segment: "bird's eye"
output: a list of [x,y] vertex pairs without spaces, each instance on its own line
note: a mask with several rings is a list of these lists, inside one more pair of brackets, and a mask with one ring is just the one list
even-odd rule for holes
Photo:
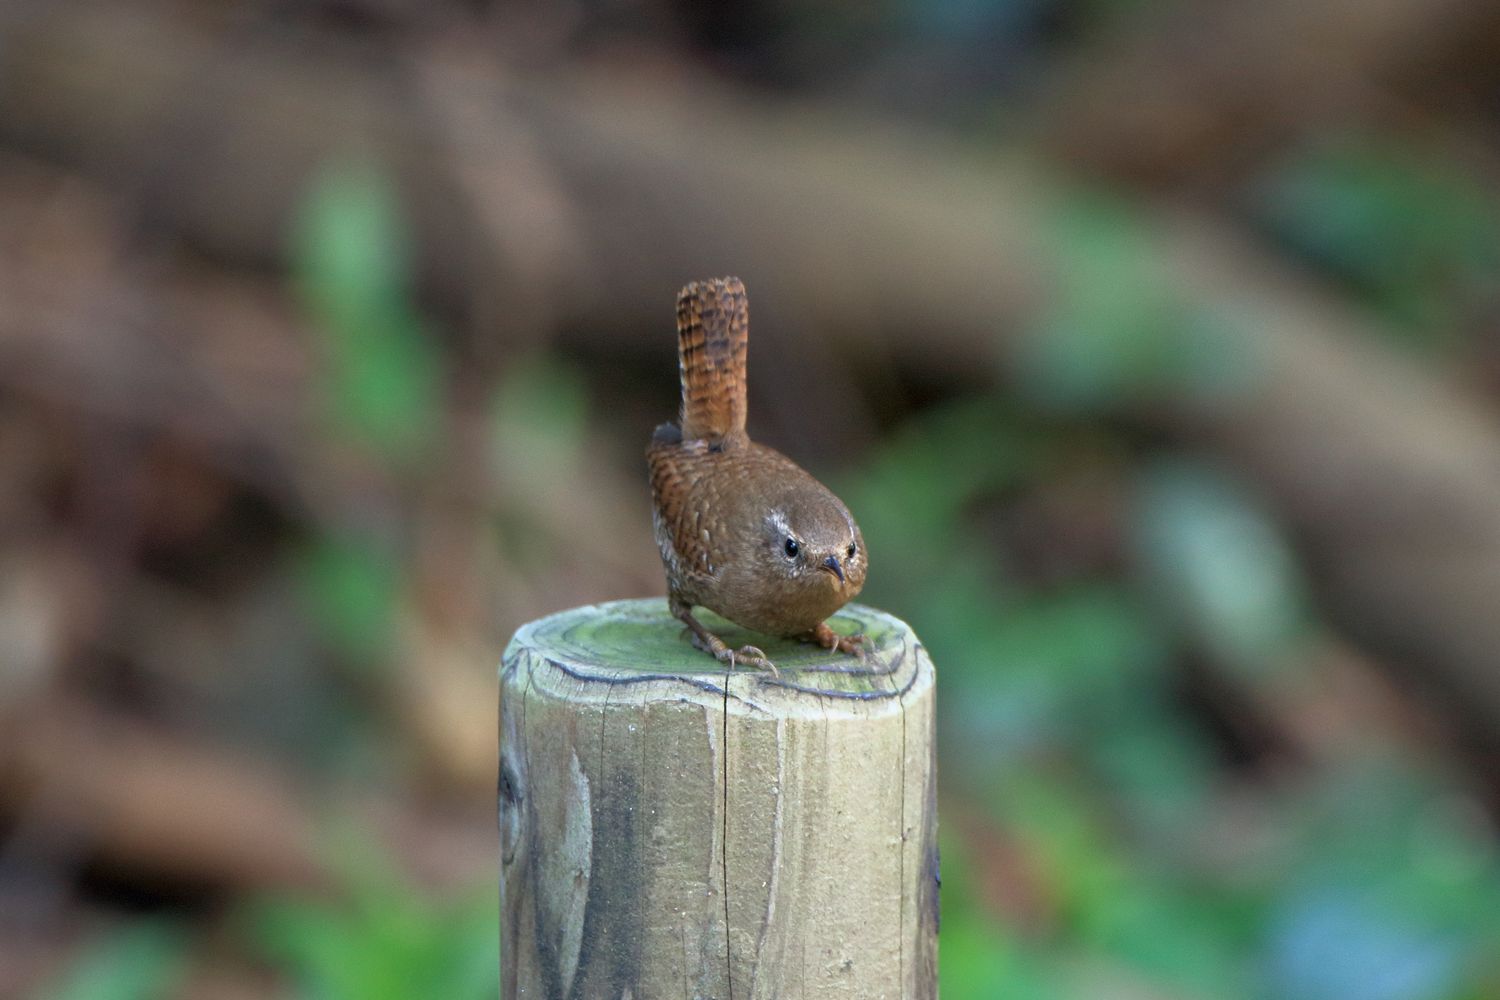
[[851,560],[854,559],[857,553],[857,549],[855,544],[851,543],[848,547],[846,553],[846,558]]
[[788,558],[795,558],[799,554],[800,548],[799,543],[793,538],[789,537],[785,539],[784,550]]

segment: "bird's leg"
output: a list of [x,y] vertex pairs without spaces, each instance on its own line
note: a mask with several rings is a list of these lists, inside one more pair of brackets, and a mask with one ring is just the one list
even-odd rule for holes
[[801,637],[803,641],[809,642],[825,648],[856,656],[863,661],[867,658],[868,653],[865,644],[865,636],[861,634],[850,636],[842,636],[835,632],[825,622],[819,624],[812,630]]
[[763,651],[754,646],[746,645],[737,650],[732,649],[691,614],[691,606],[673,601],[671,607],[672,613],[685,623],[690,633],[690,640],[695,647],[713,656],[732,670],[737,663],[769,671],[774,677],[779,677],[779,671],[772,661],[768,660]]

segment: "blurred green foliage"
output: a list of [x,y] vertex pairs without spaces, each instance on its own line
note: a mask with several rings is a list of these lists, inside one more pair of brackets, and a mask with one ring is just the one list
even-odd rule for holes
[[374,164],[355,162],[327,167],[307,195],[294,233],[291,260],[296,287],[322,338],[324,404],[335,431],[392,463],[421,461],[424,448],[432,442],[442,405],[438,353],[410,298],[406,236],[392,184]]
[[171,920],[143,918],[105,933],[83,951],[59,981],[40,990],[39,1000],[149,1000],[172,995],[183,978],[188,960],[189,936],[183,927]]
[[389,651],[402,584],[401,568],[385,539],[350,531],[325,533],[312,539],[303,551],[297,571],[309,612],[324,638],[350,661],[375,665],[383,664]]
[[345,878],[338,903],[280,897],[263,899],[246,908],[242,923],[256,950],[287,976],[297,996],[309,1000],[407,1000],[414,997],[493,999],[499,991],[498,896],[495,885],[487,884],[453,898],[436,898],[398,875],[394,860],[354,836],[345,836],[331,855]]
[[971,863],[965,845],[946,828],[940,833],[944,879],[940,941],[940,979],[944,993],[965,997],[1003,997],[1010,995],[1046,1000],[1064,1000],[1058,980],[1055,951],[1036,935],[1029,935],[986,911],[975,890],[979,875]]
[[1311,619],[1303,582],[1290,549],[1269,514],[1233,480],[1206,463],[1171,458],[1150,464],[1140,473],[1131,506],[1131,536],[1142,575],[1163,608],[1178,615],[1177,628],[1207,644],[1220,661],[1247,674],[1281,664]]
[[1041,407],[1085,413],[1107,412],[1128,403],[1171,397],[1206,398],[1243,391],[1254,385],[1261,363],[1242,346],[1248,340],[1224,335],[1237,318],[1192,305],[1171,280],[1160,241],[1140,209],[1100,192],[1080,188],[1065,191],[1051,208],[1050,226],[1052,287],[1047,306],[1020,351],[1020,390]]
[[366,485],[365,494],[342,503],[348,517],[339,525],[322,525],[305,543],[296,572],[311,619],[326,642],[348,662],[378,665],[386,661],[402,592],[401,475],[414,475],[430,459],[444,410],[438,347],[420,317],[409,290],[408,239],[391,182],[375,164],[357,161],[330,165],[317,177],[305,199],[293,233],[291,278],[321,340],[318,390],[323,439],[366,456],[366,468],[351,478]]
[[581,458],[588,431],[589,409],[585,386],[576,372],[545,356],[520,359],[509,367],[496,391],[491,410],[492,442],[497,464],[507,477],[522,481],[541,480],[543,489],[556,488],[559,469],[566,469]]
[[1500,299],[1500,209],[1491,190],[1462,165],[1404,137],[1352,133],[1341,135],[1293,151],[1252,185],[1251,199],[1254,215],[1285,244],[1349,284],[1392,321],[1392,327],[1407,343],[1432,349],[1451,347],[1446,339],[1463,329],[1464,314],[1495,306]]

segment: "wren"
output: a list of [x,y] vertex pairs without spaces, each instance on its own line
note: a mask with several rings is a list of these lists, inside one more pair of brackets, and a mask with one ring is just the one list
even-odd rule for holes
[[845,505],[833,493],[787,457],[750,439],[746,431],[747,295],[739,278],[725,278],[689,283],[677,296],[677,326],[682,397],[679,423],[658,426],[647,449],[655,536],[666,572],[670,611],[686,625],[692,643],[732,668],[737,662],[778,673],[774,664],[755,645],[732,649],[693,616],[693,607],[702,606],[748,629],[774,636],[793,637],[846,653],[862,655],[863,636],[840,637],[825,620],[861,591],[869,563],[860,531]]

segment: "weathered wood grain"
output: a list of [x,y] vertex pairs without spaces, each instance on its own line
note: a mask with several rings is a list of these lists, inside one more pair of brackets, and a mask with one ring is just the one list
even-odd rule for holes
[[769,641],[716,619],[711,626],[733,645],[755,640],[781,668],[781,677],[724,668],[688,645],[661,599],[618,602],[564,612],[522,627],[508,648],[501,671],[502,996],[506,998],[632,998],[830,998],[906,1000],[936,997],[937,868],[932,663],[909,627],[888,615],[854,604],[832,619],[837,631],[865,631],[874,649],[867,663],[788,641]]

